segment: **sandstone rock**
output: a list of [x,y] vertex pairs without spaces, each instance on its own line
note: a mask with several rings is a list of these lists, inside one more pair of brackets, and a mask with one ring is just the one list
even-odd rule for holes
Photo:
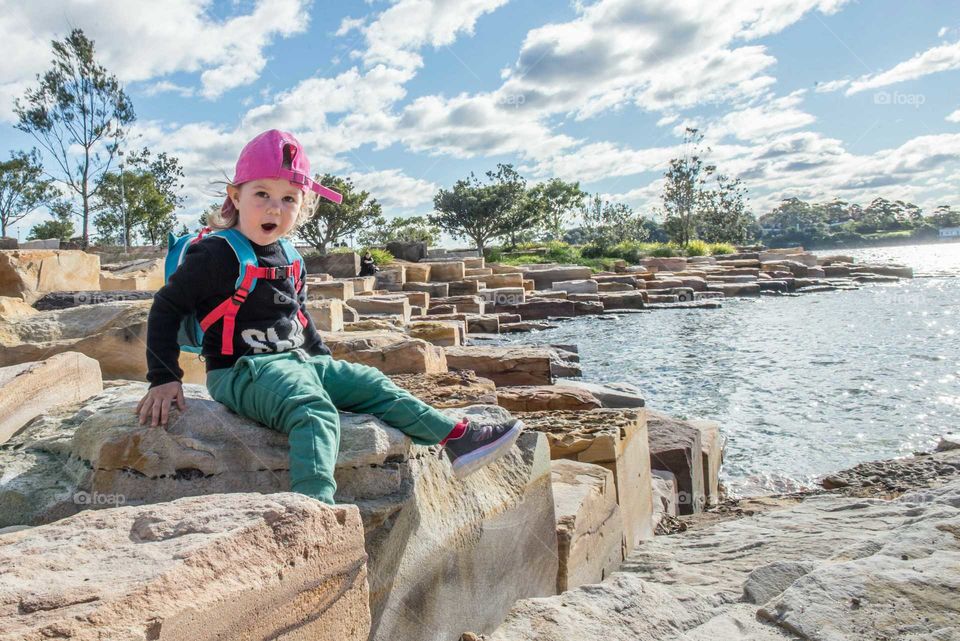
[[0,368],[0,444],[5,442],[30,420],[57,406],[79,402],[103,391],[100,367],[96,361],[80,353],[66,352],[49,357],[44,361],[24,363]]
[[390,291],[402,291],[402,286],[406,279],[406,265],[402,264],[394,264],[383,266],[375,275],[375,288]]
[[355,297],[354,284],[353,280],[333,280],[329,281],[313,283],[308,285],[308,299],[332,298],[347,301]]
[[375,331],[398,332],[403,332],[404,328],[404,324],[402,320],[397,317],[384,316],[376,318],[366,318],[345,324],[344,331],[351,332],[366,332]]
[[723,457],[723,438],[718,424],[712,421],[695,419],[687,421],[700,431],[702,450],[702,465],[706,506],[714,506],[719,504],[719,475]]
[[615,282],[602,282],[598,284],[598,292],[614,292],[633,291],[637,288],[630,284]]
[[550,285],[553,290],[565,291],[569,294],[596,294],[599,290],[597,281],[590,279],[582,280],[556,281]]
[[141,300],[152,300],[155,292],[128,290],[121,290],[107,291],[93,290],[91,291],[62,291],[39,294],[33,306],[36,311],[46,311],[66,309],[83,305],[97,305],[110,302],[121,302]]
[[162,639],[196,641],[230,638],[256,640],[301,638],[364,641],[369,633],[370,623],[363,531],[356,506],[328,506],[299,495],[285,493],[272,495],[236,494],[182,499],[154,506],[124,507],[80,514],[58,522],[0,537],[0,561],[5,571],[0,577],[0,639],[23,641],[60,637],[78,640],[113,639]]
[[409,281],[423,283],[430,281],[430,274],[431,268],[429,264],[423,263],[414,263],[406,265],[406,281]]
[[0,320],[8,320],[35,314],[39,312],[20,298],[4,296],[0,296]]
[[326,273],[337,278],[351,278],[356,277],[360,269],[360,256],[354,252],[341,252],[322,255],[310,255],[305,257],[307,271],[313,273]]
[[420,265],[430,265],[430,277],[432,281],[439,282],[463,281],[465,274],[465,264],[461,261],[449,261],[447,262],[421,262]]
[[414,262],[426,258],[428,254],[427,243],[420,241],[394,241],[386,243],[386,250],[397,259]]
[[498,308],[502,306],[507,307],[515,306],[523,304],[526,300],[525,291],[522,287],[503,287],[499,288],[480,290],[477,294],[484,299],[488,305],[494,306]]
[[547,299],[531,299],[519,304],[505,304],[496,306],[497,312],[513,313],[521,316],[523,321],[538,320],[544,320],[554,317],[571,317],[576,315],[576,303],[562,299],[551,298]]
[[99,289],[105,291],[114,290],[129,291],[127,290],[150,291],[159,290],[165,283],[163,259],[147,259],[134,262],[109,271],[102,269],[100,273],[99,284]]
[[366,276],[362,277],[347,278],[346,280],[352,282],[355,296],[360,295],[366,292],[372,292],[374,289],[376,280],[374,276]]
[[485,288],[485,284],[481,282],[473,280],[464,280],[462,281],[451,281],[447,283],[450,296],[475,295]]
[[622,560],[623,527],[612,471],[598,465],[567,460],[553,460],[551,464],[553,493],[556,513],[559,566],[557,580],[557,593],[585,584],[598,583],[619,567]]
[[604,292],[600,298],[604,311],[620,309],[643,309],[648,295],[645,291],[634,291],[632,292]]
[[318,331],[335,332],[343,331],[344,327],[344,305],[342,301],[334,299],[328,299],[324,300],[308,300],[305,305],[307,312],[312,319]]
[[[145,380],[147,369],[145,352],[146,322],[151,301],[133,301],[87,305],[8,320],[0,318],[0,367],[43,360],[54,354],[70,351],[79,352],[98,361],[104,379]],[[185,370],[185,382],[200,382],[205,380],[204,366],[193,354],[183,353],[179,365]]]
[[562,281],[583,280],[590,279],[592,274],[591,270],[587,267],[577,266],[559,266],[549,267],[550,266],[539,269],[531,269],[526,272],[525,278],[534,280],[537,290],[551,289],[554,282]]
[[434,345],[443,346],[458,346],[463,344],[463,324],[459,321],[447,321],[432,320],[428,321],[415,321],[408,323],[407,332],[413,338],[424,340]]
[[491,379],[498,385],[548,385],[552,382],[551,365],[551,351],[543,348],[514,346],[507,347],[479,346],[445,347],[447,366],[453,370],[471,370],[484,377]]
[[678,503],[678,494],[676,477],[670,471],[653,469],[651,474],[653,501],[653,516],[654,528],[665,516],[674,517],[679,516]]
[[61,242],[59,238],[49,238],[45,239],[38,239],[25,241],[19,244],[20,249],[59,249]]
[[495,384],[491,380],[479,377],[473,371],[463,370],[456,372],[447,372],[439,374],[418,374],[396,375],[390,377],[394,382],[431,406],[438,408],[464,407],[477,404],[496,404],[497,398]]
[[522,321],[524,322],[506,323],[501,323],[499,330],[502,333],[526,332],[535,331],[541,331],[558,327],[545,321]]
[[811,572],[815,566],[812,562],[780,561],[756,568],[748,575],[744,584],[744,590],[743,597],[746,602],[761,605],[778,596],[799,578]]
[[446,283],[408,282],[403,283],[403,291],[419,291],[428,293],[432,299],[437,298],[446,298],[449,294],[449,285]]
[[35,297],[40,292],[71,290],[99,290],[100,263],[99,256],[76,250],[17,249],[0,251],[0,296],[21,297]]
[[700,430],[687,422],[653,411],[648,411],[647,424],[651,468],[670,471],[676,476],[678,487],[679,509],[681,514],[687,515],[701,512],[705,506],[702,444]]
[[[951,639],[956,636],[958,603],[955,598],[958,545],[955,532],[960,500],[960,481],[942,488],[891,502],[826,496],[809,498],[799,505],[650,541],[636,550],[621,569],[600,585],[585,586],[548,599],[530,599],[517,604],[502,626],[486,638],[490,641],[519,641],[573,639],[588,641],[686,641],[807,639],[813,641],[849,639]],[[765,568],[764,597],[796,578],[783,591],[759,608],[742,601],[745,584],[756,569]],[[808,563],[814,569],[801,575]]]
[[[338,502],[357,503],[363,520],[368,561],[373,640],[420,639],[426,629],[439,638],[454,638],[465,626],[486,631],[494,628],[517,598],[553,594],[557,571],[556,529],[550,482],[549,451],[544,438],[524,433],[506,457],[461,481],[453,477],[446,457],[438,458],[435,450],[412,445],[406,436],[365,415],[341,416],[340,452],[337,460]],[[173,423],[165,430],[132,426],[133,409],[145,389],[140,383],[111,388],[73,411],[49,416],[16,435],[17,442],[0,447],[0,516],[8,519],[18,505],[22,522],[38,522],[39,513],[59,519],[53,504],[57,501],[79,510],[72,497],[83,491],[89,496],[122,496],[127,504],[173,500],[182,496],[229,492],[274,493],[288,489],[286,438],[227,411],[223,406],[206,399],[203,387],[186,385],[187,412],[175,411]],[[478,406],[448,410],[455,416],[505,413],[500,407]],[[463,604],[463,595],[474,591],[485,596]]]
[[600,402],[603,408],[640,408],[646,406],[642,391],[634,385],[624,382],[614,382],[601,384],[578,381],[565,381],[562,386],[569,387],[576,387],[587,391]]
[[334,334],[323,333],[322,337],[335,358],[372,366],[387,374],[424,373],[439,373],[447,371],[447,362],[442,348],[398,332],[371,331]]
[[485,301],[482,296],[474,295],[464,295],[460,296],[450,296],[433,300],[434,303],[456,306],[459,313],[468,313],[481,314],[485,313]]
[[490,268],[474,268],[466,267],[465,272],[465,277],[474,276],[487,276],[493,274],[493,270]]
[[427,309],[427,316],[439,316],[456,314],[457,310],[456,305],[433,305]]
[[652,501],[650,455],[647,444],[646,423],[644,410],[613,410],[600,409],[582,412],[560,411],[517,413],[528,429],[544,432],[548,437],[552,459],[567,459],[600,465],[612,471],[617,489],[617,502],[620,507],[624,533],[624,553],[626,554],[642,541],[652,537]]
[[425,310],[430,307],[430,296],[428,292],[407,291],[402,293],[403,296],[407,297],[410,302],[412,308],[415,306],[419,307]]
[[487,289],[506,288],[522,288],[524,278],[522,274],[518,273],[508,273],[506,274],[494,274],[478,276],[466,276],[464,280],[476,280],[485,284]]
[[382,296],[367,296],[355,297],[347,301],[347,304],[361,314],[376,314],[399,315],[405,322],[410,320],[410,301],[404,295],[386,295]]
[[671,272],[682,271],[687,268],[687,259],[682,257],[668,258],[647,258],[639,260],[639,265],[646,269],[656,272]]
[[707,290],[721,292],[725,297],[742,296],[750,296],[759,295],[760,289],[759,285],[755,283],[707,283]]
[[497,391],[497,404],[511,411],[531,411],[564,410],[582,411],[601,408],[600,402],[587,390],[563,385],[542,385],[532,386],[501,387]]

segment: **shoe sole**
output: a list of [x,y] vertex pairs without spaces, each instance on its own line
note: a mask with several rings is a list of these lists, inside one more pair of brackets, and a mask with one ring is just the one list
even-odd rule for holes
[[518,419],[513,427],[502,437],[498,440],[459,458],[452,464],[454,476],[461,479],[466,477],[502,457],[512,448],[523,428],[523,423]]

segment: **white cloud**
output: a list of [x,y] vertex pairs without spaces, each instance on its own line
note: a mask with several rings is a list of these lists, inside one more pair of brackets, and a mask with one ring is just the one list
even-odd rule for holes
[[851,95],[856,93],[922,77],[931,74],[960,68],[960,41],[953,43],[937,46],[917,54],[908,60],[902,62],[887,70],[874,74],[865,75],[852,82],[847,90],[845,95]]
[[839,79],[837,80],[817,83],[815,90],[816,93],[824,93],[837,91],[846,87],[851,83],[851,79]]
[[439,190],[438,184],[419,178],[415,178],[405,174],[399,169],[352,173],[348,175],[357,186],[372,193],[383,206],[386,214],[392,209],[410,209],[432,204],[433,195]]
[[948,27],[944,26],[945,27],[942,27],[938,30],[937,37],[943,38],[948,32],[949,31]]
[[950,122],[956,122],[960,123],[960,108],[946,116],[946,120]]
[[176,93],[182,97],[192,97],[196,93],[194,88],[180,85],[167,81],[159,81],[147,87],[144,91],[144,95],[151,97],[162,93],[171,92]]
[[761,140],[766,139],[773,135],[800,128],[815,122],[815,117],[797,108],[805,92],[801,90],[784,97],[770,99],[756,105],[727,113],[714,122],[704,127],[704,133],[707,138],[719,140],[728,135],[744,141]]
[[207,13],[210,3],[187,0],[167,0],[163,3],[121,0],[66,0],[58,3],[34,2],[5,2],[0,13],[0,31],[5,37],[5,55],[0,58],[0,117],[11,120],[12,108],[8,98],[15,88],[30,83],[35,75],[46,70],[51,58],[50,41],[65,37],[74,28],[81,28],[95,43],[98,61],[124,82],[148,81],[179,72],[200,73],[200,95],[213,100],[231,89],[251,83],[258,78],[266,63],[266,50],[276,37],[287,37],[306,31],[310,0],[258,0],[249,13],[216,20]]

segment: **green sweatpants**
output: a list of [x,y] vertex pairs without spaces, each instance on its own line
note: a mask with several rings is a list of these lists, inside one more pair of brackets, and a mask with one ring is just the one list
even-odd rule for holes
[[291,490],[333,505],[335,488],[334,469],[340,442],[339,410],[370,414],[410,436],[414,443],[426,445],[436,444],[448,435],[457,422],[424,403],[397,386],[377,369],[324,356],[310,356],[300,349],[285,352],[243,356],[232,367],[208,371],[206,382],[211,396],[235,412],[289,435]]

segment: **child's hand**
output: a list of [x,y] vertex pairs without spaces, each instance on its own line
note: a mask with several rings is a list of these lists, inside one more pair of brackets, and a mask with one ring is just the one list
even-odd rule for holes
[[181,411],[185,411],[186,405],[181,384],[178,380],[151,388],[138,404],[135,413],[139,415],[139,424],[143,425],[152,417],[152,428],[161,425],[165,427],[169,419],[171,404],[174,400]]

